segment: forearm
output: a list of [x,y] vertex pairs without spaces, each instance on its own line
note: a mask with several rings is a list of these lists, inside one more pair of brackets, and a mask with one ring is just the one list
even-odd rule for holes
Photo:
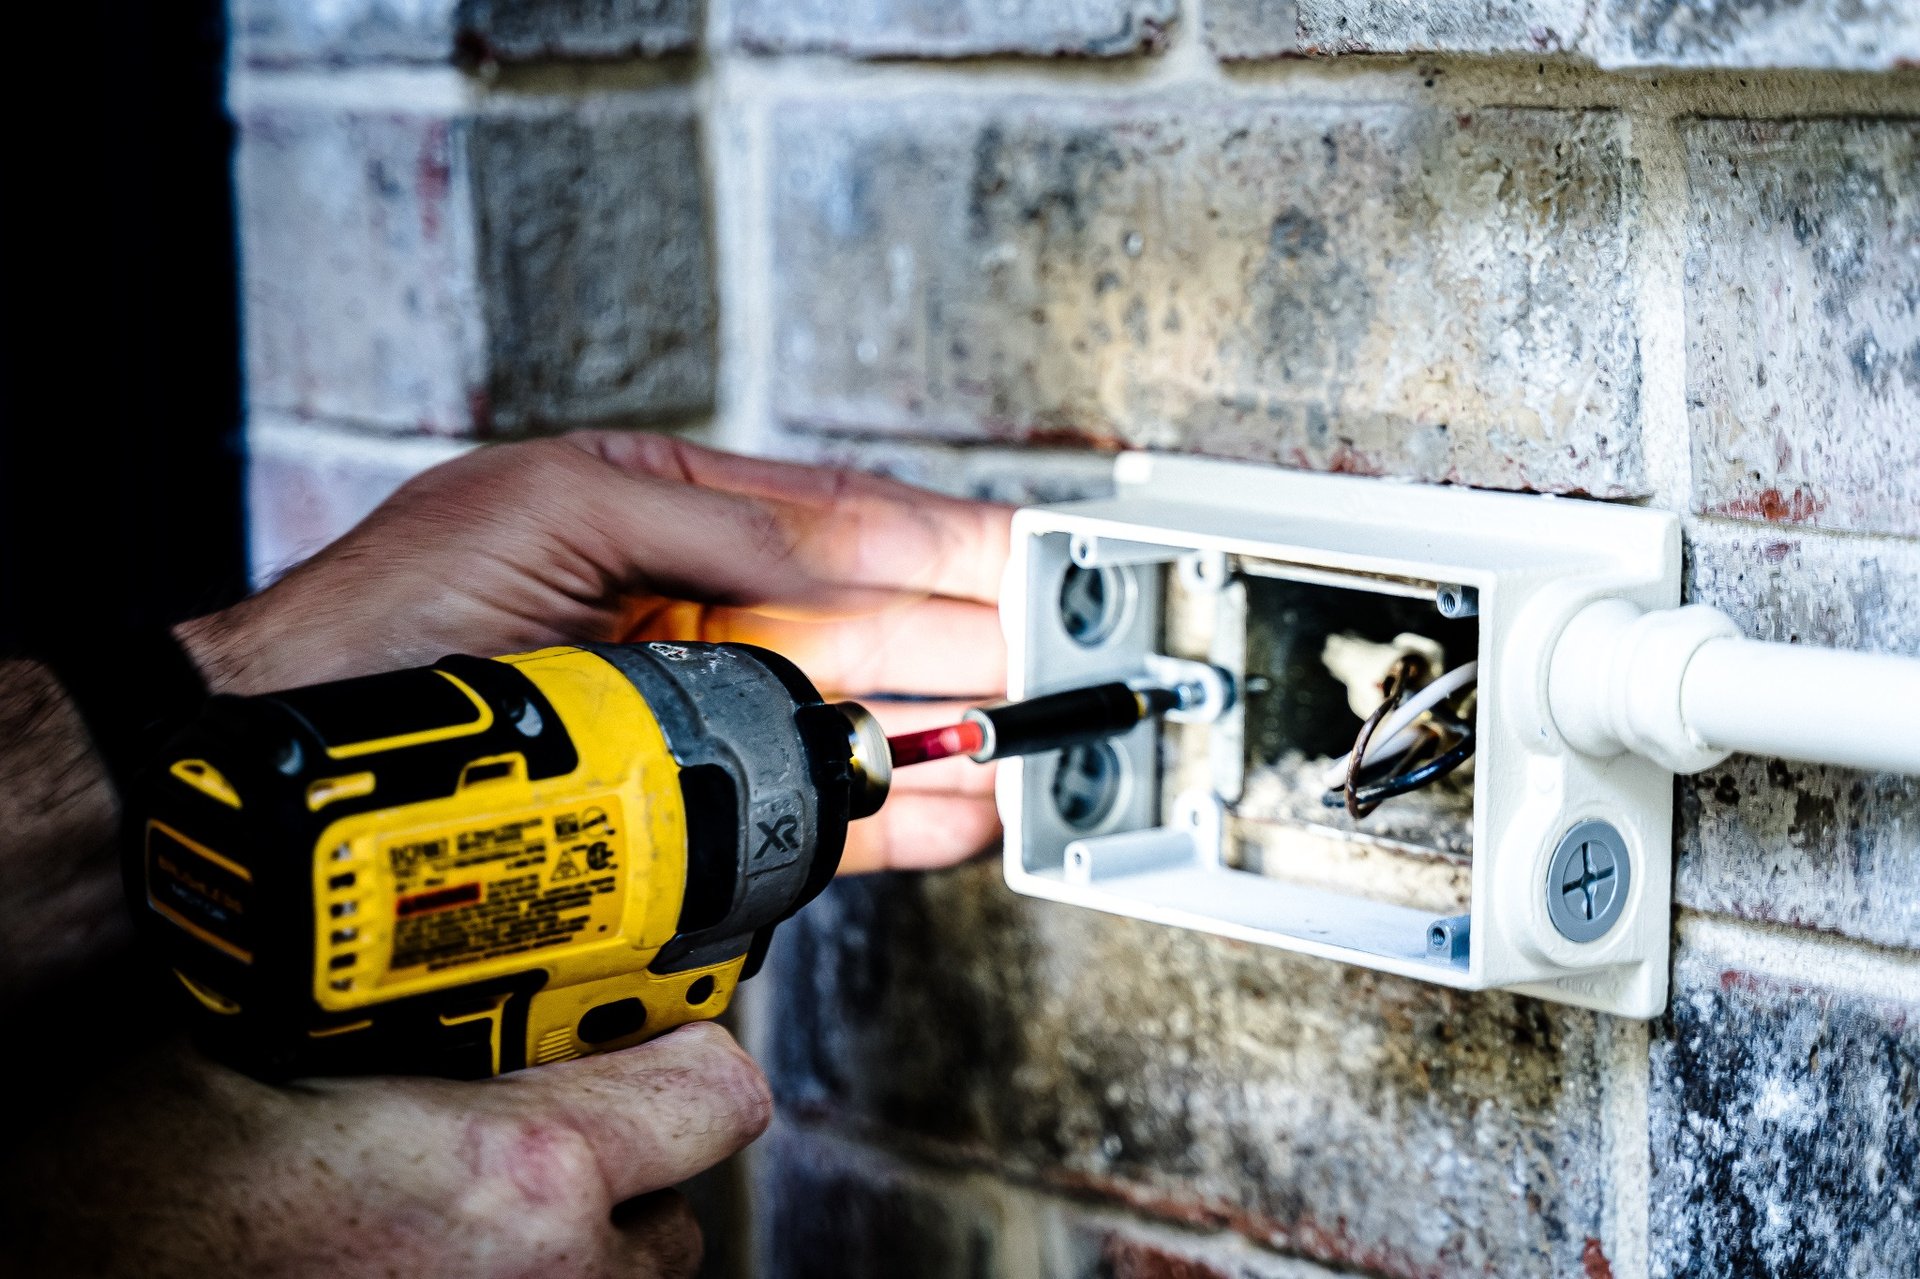
[[52,673],[35,662],[0,660],[0,885],[0,1004],[9,1004],[59,978],[88,968],[123,947],[131,934],[122,904],[116,842],[118,801],[79,716]]

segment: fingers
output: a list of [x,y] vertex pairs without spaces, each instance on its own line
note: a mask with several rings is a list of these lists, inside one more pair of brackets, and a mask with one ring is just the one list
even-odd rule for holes
[[485,1086],[516,1093],[512,1099],[535,1132],[545,1123],[584,1138],[605,1182],[610,1203],[675,1185],[744,1148],[764,1130],[772,1115],[772,1098],[763,1074],[724,1030],[709,1023],[696,1023],[637,1047],[556,1064],[502,1078]]
[[992,800],[988,797],[908,792],[891,797],[877,815],[851,823],[839,873],[860,873],[878,870],[932,869],[957,864],[993,846],[1001,836],[998,816]]
[[822,506],[849,490],[939,497],[866,472],[754,457],[708,448],[677,437],[648,432],[579,430],[561,438],[625,471],[744,495]]
[[700,1228],[686,1197],[676,1192],[663,1191],[626,1201],[616,1206],[613,1213],[614,1233],[610,1273],[625,1279],[692,1279],[697,1273],[704,1253]]
[[770,514],[778,529],[770,541],[793,564],[839,585],[876,587],[986,602],[996,601],[1009,545],[1009,507],[950,498],[856,471],[746,458],[710,450],[669,437],[639,433],[583,432],[567,437],[569,443],[647,489],[675,488],[732,499],[736,510]]
[[[1006,649],[996,610],[986,605],[947,599],[925,599],[849,619],[805,620],[771,617],[753,610],[718,608],[703,609],[692,631],[676,636],[713,642],[730,641],[764,646],[794,661],[820,689],[842,696],[887,692],[985,700],[1006,685]],[[659,620],[668,625],[683,620],[669,616]]]

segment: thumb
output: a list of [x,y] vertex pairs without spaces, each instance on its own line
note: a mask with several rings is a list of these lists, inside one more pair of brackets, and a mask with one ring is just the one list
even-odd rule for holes
[[772,1118],[772,1097],[763,1073],[723,1028],[702,1021],[639,1046],[521,1072],[494,1081],[498,1088],[515,1091],[514,1108],[532,1121],[548,1120],[585,1138],[614,1202],[673,1186],[740,1151],[763,1132]]

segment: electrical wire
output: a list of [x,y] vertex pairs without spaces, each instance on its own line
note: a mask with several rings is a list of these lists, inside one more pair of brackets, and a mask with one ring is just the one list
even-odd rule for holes
[[1350,789],[1330,790],[1322,801],[1329,807],[1345,806],[1358,817],[1365,817],[1386,800],[1425,787],[1454,771],[1474,754],[1477,745],[1471,724],[1460,724],[1461,735],[1454,745],[1440,755],[1410,771],[1396,773],[1380,782]]
[[1347,767],[1341,794],[1349,815],[1357,821],[1373,810],[1361,807],[1356,797],[1359,780],[1372,739],[1384,720],[1397,711],[1408,696],[1415,683],[1425,672],[1427,665],[1424,658],[1412,653],[1402,653],[1391,663],[1384,683],[1382,703],[1363,722],[1355,744],[1349,753]]
[[[1421,714],[1442,703],[1477,681],[1477,661],[1470,661],[1448,671],[1411,694],[1371,737],[1362,760],[1363,769],[1413,745],[1415,738],[1410,726]],[[1323,780],[1328,787],[1341,787],[1349,770],[1350,755],[1337,760],[1327,771]]]
[[[1354,745],[1340,764],[1337,779],[1330,770],[1324,802],[1328,807],[1343,807],[1355,822],[1371,814],[1385,800],[1427,786],[1454,771],[1475,753],[1476,739],[1471,721],[1446,709],[1448,701],[1466,690],[1463,706],[1476,696],[1477,663],[1467,663],[1416,689],[1415,684],[1426,669],[1425,659],[1405,652],[1395,659],[1383,683],[1383,701],[1363,723]],[[1391,761],[1390,768],[1380,769],[1382,761]]]

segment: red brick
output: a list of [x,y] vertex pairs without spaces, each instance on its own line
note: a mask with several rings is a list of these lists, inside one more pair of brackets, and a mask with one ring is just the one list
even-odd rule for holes
[[810,101],[780,107],[775,144],[775,412],[790,426],[827,432],[1107,448],[1129,445],[1209,453],[1311,468],[1514,488],[1624,496],[1647,491],[1640,441],[1640,365],[1631,251],[1637,185],[1614,114],[1501,108],[1455,113],[1393,104],[926,99],[899,102]]
[[1001,54],[1115,58],[1159,49],[1179,12],[1174,0],[1079,0],[1075,3],[1006,4],[996,0],[950,0],[935,6],[920,0],[873,0],[854,6],[839,0],[732,0],[732,34],[741,45],[758,50],[827,50],[869,57],[951,58]]
[[1329,1264],[1389,1276],[1578,1273],[1587,1237],[1614,1251],[1604,1200],[1609,1164],[1601,1111],[1609,1044],[1594,1014],[1503,995],[1471,995],[1331,963],[1008,894],[996,863],[936,874],[842,880],[777,934],[761,999],[773,1010],[758,1051],[788,1112],[1199,1230],[1230,1229],[1258,1243]]
[[1920,1202],[1914,1175],[1920,1164],[1920,1003],[1882,999],[1774,978],[1712,951],[1682,947],[1676,965],[1673,1010],[1653,1048],[1651,1067],[1652,1251],[1654,1273],[1672,1279],[1715,1279],[1737,1275],[1848,1276],[1852,1279],[1910,1279],[1920,1255]]
[[1703,512],[1756,521],[1920,536],[1920,314],[1920,121],[1837,118],[1787,121],[1697,120],[1685,126],[1690,242],[1686,276],[1687,382],[1696,507]]

